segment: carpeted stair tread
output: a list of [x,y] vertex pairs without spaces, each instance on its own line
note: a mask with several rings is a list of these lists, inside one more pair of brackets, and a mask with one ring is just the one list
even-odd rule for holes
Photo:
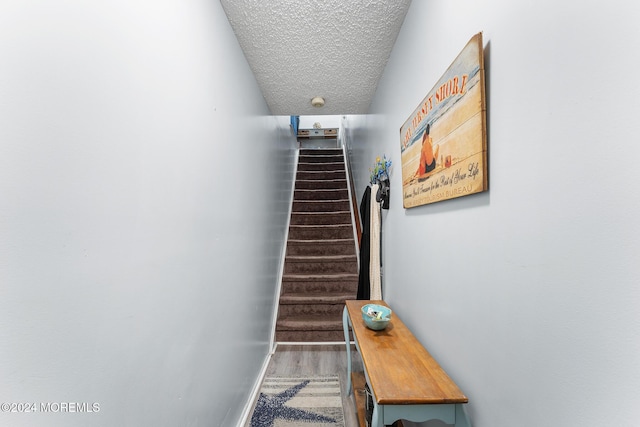
[[342,189],[347,187],[346,179],[308,179],[304,180],[300,179],[296,181],[295,188],[296,190],[313,189]]
[[[340,199],[324,200],[317,200],[315,199],[311,200],[297,199],[299,200],[294,199],[294,203],[296,202],[313,204],[318,205],[326,205],[328,201],[329,202],[349,202],[349,198],[338,198]],[[332,210],[320,211],[313,211],[316,212],[333,212],[336,210],[330,209]]]
[[314,274],[339,273],[358,273],[357,262],[357,257],[354,255],[334,255],[312,256],[304,256],[293,255],[285,257],[284,274]]
[[298,171],[296,177],[297,180],[346,180],[346,174],[344,170],[340,170],[338,171]]
[[345,224],[352,225],[352,220],[350,211],[336,211],[334,212],[293,212],[291,216],[290,225],[332,225]]
[[327,294],[315,295],[310,293],[308,294],[283,294],[280,298],[280,304],[326,304],[343,306],[345,300],[353,299],[353,295],[350,293],[343,293]]
[[352,273],[357,273],[358,269],[354,261],[344,260],[335,261],[329,260],[325,261],[320,259],[319,261],[309,262],[285,262],[284,274],[320,274],[329,272]]
[[293,205],[292,212],[332,212],[345,210],[345,208],[349,208],[350,204],[348,199],[339,199],[337,200],[324,200],[320,201],[314,200],[294,200]]
[[298,171],[344,171],[344,162],[313,162],[309,163],[299,162],[298,165]]
[[[334,228],[340,228],[345,227],[354,228],[350,221],[345,222],[339,221],[341,222],[335,222],[331,224],[291,224],[290,227],[298,227],[303,229],[316,228],[323,228],[327,230]],[[328,213],[324,212],[320,213],[316,212],[296,212],[293,216],[299,217],[298,216],[306,218],[316,219],[316,220],[325,216],[330,216],[336,219],[345,220],[344,215],[332,215]],[[315,214],[315,217],[310,215]],[[315,239],[318,240],[325,240],[323,239]]]
[[318,201],[325,200],[348,199],[348,190],[343,188],[344,189],[319,189],[314,188],[310,189],[295,189],[294,194],[294,200],[313,200]]
[[338,293],[351,296],[348,299],[353,299],[353,287],[356,282],[342,281],[335,281],[331,282],[323,281],[282,281],[281,295],[302,294],[333,294]]
[[353,243],[353,239],[348,239],[345,238],[341,239],[289,239],[288,242],[289,245],[313,245],[325,243],[327,244]]
[[344,153],[343,153],[342,149],[337,148],[329,149],[309,149],[301,148],[299,155],[300,158],[305,158],[316,157],[320,158],[335,157],[344,157]]
[[287,255],[307,255],[311,256],[316,255],[347,255],[355,253],[355,241],[352,239],[331,239],[326,241],[318,240],[290,240],[287,245]]
[[283,281],[348,281],[353,280],[358,281],[358,273],[338,273],[336,274],[283,274]]
[[[290,229],[295,228],[301,230],[321,230],[330,231],[336,229],[341,229],[345,228],[352,231],[352,225],[348,223],[341,223],[339,224],[296,224],[290,225]],[[312,240],[322,240],[320,239],[309,239]]]
[[325,155],[330,153],[335,154],[342,154],[342,149],[338,148],[301,148],[300,150],[300,154],[303,155]]
[[288,240],[288,245],[298,245],[296,244],[305,245],[312,245],[325,243],[326,244],[352,243],[354,239],[348,239],[344,238],[342,239],[292,239]]
[[328,225],[290,225],[289,232],[290,238],[298,240],[316,240],[320,239],[324,236],[329,239],[349,238],[349,237],[353,236],[353,228],[351,224],[342,224]]
[[275,338],[277,342],[297,342],[301,343],[314,342],[339,342],[344,343],[344,336],[342,330],[311,331],[300,330],[298,331],[276,331],[276,335]]
[[[330,211],[324,212],[321,211],[317,212],[292,212],[292,214],[298,216],[302,216],[311,218],[316,217],[321,217],[324,215],[349,215],[349,218],[351,218],[351,212],[349,211]],[[347,224],[351,224],[349,221]]]
[[293,319],[310,317],[320,319],[337,319],[342,317],[344,306],[344,299],[343,302],[337,303],[313,303],[303,302],[296,304],[279,304],[278,320],[289,319]]
[[286,260],[292,262],[310,262],[333,261],[356,261],[357,259],[356,255],[332,255],[312,256],[308,256],[292,255],[286,257]]
[[340,319],[320,319],[310,316],[306,318],[282,319],[279,323],[279,329],[282,330],[292,331],[299,330],[310,330],[321,331],[332,330],[343,331],[342,320]]
[[301,155],[303,156],[299,156],[299,163],[339,163],[343,164],[345,158],[341,155],[336,155],[314,156],[307,156]]

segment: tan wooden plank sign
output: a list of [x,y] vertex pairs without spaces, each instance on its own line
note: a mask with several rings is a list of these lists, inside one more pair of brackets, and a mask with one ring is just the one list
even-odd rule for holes
[[482,192],[488,190],[485,83],[482,32],[474,36],[400,129],[401,155],[403,186],[403,207],[408,208]]

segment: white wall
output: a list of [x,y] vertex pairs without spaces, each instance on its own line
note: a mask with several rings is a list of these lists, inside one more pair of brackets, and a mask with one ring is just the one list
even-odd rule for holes
[[331,115],[310,115],[304,116],[300,116],[300,123],[299,127],[302,129],[311,129],[316,122],[320,123],[323,129],[328,128],[339,128],[341,116]]
[[[637,426],[640,419],[640,273],[637,260],[640,253],[640,198],[637,193],[638,129],[640,86],[634,83],[640,60],[638,56],[640,7],[631,1],[579,2],[486,0],[413,1],[368,117],[347,117],[352,164],[357,167],[357,192],[363,192],[376,155],[387,153],[396,163],[392,179],[391,209],[384,213],[383,233],[385,298],[470,398],[468,409],[474,427],[607,426]],[[485,193],[406,210],[402,208],[399,129],[470,38],[477,31],[484,31],[487,78],[490,190]]]
[[0,259],[0,402],[99,403],[98,413],[0,413],[0,426],[228,426],[237,423],[268,351],[272,313],[293,177],[295,140],[288,127],[289,117],[271,117],[219,2],[200,0],[119,0],[106,2],[27,0],[4,0],[0,7]]

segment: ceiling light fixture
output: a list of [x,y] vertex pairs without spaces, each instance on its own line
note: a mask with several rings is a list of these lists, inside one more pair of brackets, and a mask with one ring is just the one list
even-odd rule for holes
[[324,98],[320,97],[314,97],[311,101],[311,105],[319,108],[324,106],[325,102]]

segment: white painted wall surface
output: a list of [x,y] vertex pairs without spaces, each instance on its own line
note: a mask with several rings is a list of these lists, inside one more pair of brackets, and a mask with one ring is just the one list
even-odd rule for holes
[[[392,180],[391,209],[383,214],[384,274],[385,298],[469,397],[468,411],[474,427],[615,426],[635,427],[640,421],[640,236],[637,162],[640,155],[637,124],[640,113],[640,86],[634,83],[640,60],[637,53],[640,42],[640,5],[622,0],[610,2],[515,2],[507,0],[413,1],[372,106],[372,115],[348,118],[348,136],[358,192],[363,192],[375,157],[386,153],[396,162]],[[487,78],[490,192],[406,210],[402,208],[399,129],[471,37],[477,31],[484,31]]]
[[339,128],[340,124],[341,116],[329,115],[306,115],[300,116],[300,129],[311,129],[316,122],[321,124],[321,128],[325,129],[328,128]]
[[8,0],[0,4],[0,262],[0,402],[98,403],[99,413],[0,413],[0,426],[228,426],[237,423],[269,349],[270,327],[293,178],[295,139],[288,128],[289,118],[271,116],[218,1],[135,0],[102,2],[26,0]]

